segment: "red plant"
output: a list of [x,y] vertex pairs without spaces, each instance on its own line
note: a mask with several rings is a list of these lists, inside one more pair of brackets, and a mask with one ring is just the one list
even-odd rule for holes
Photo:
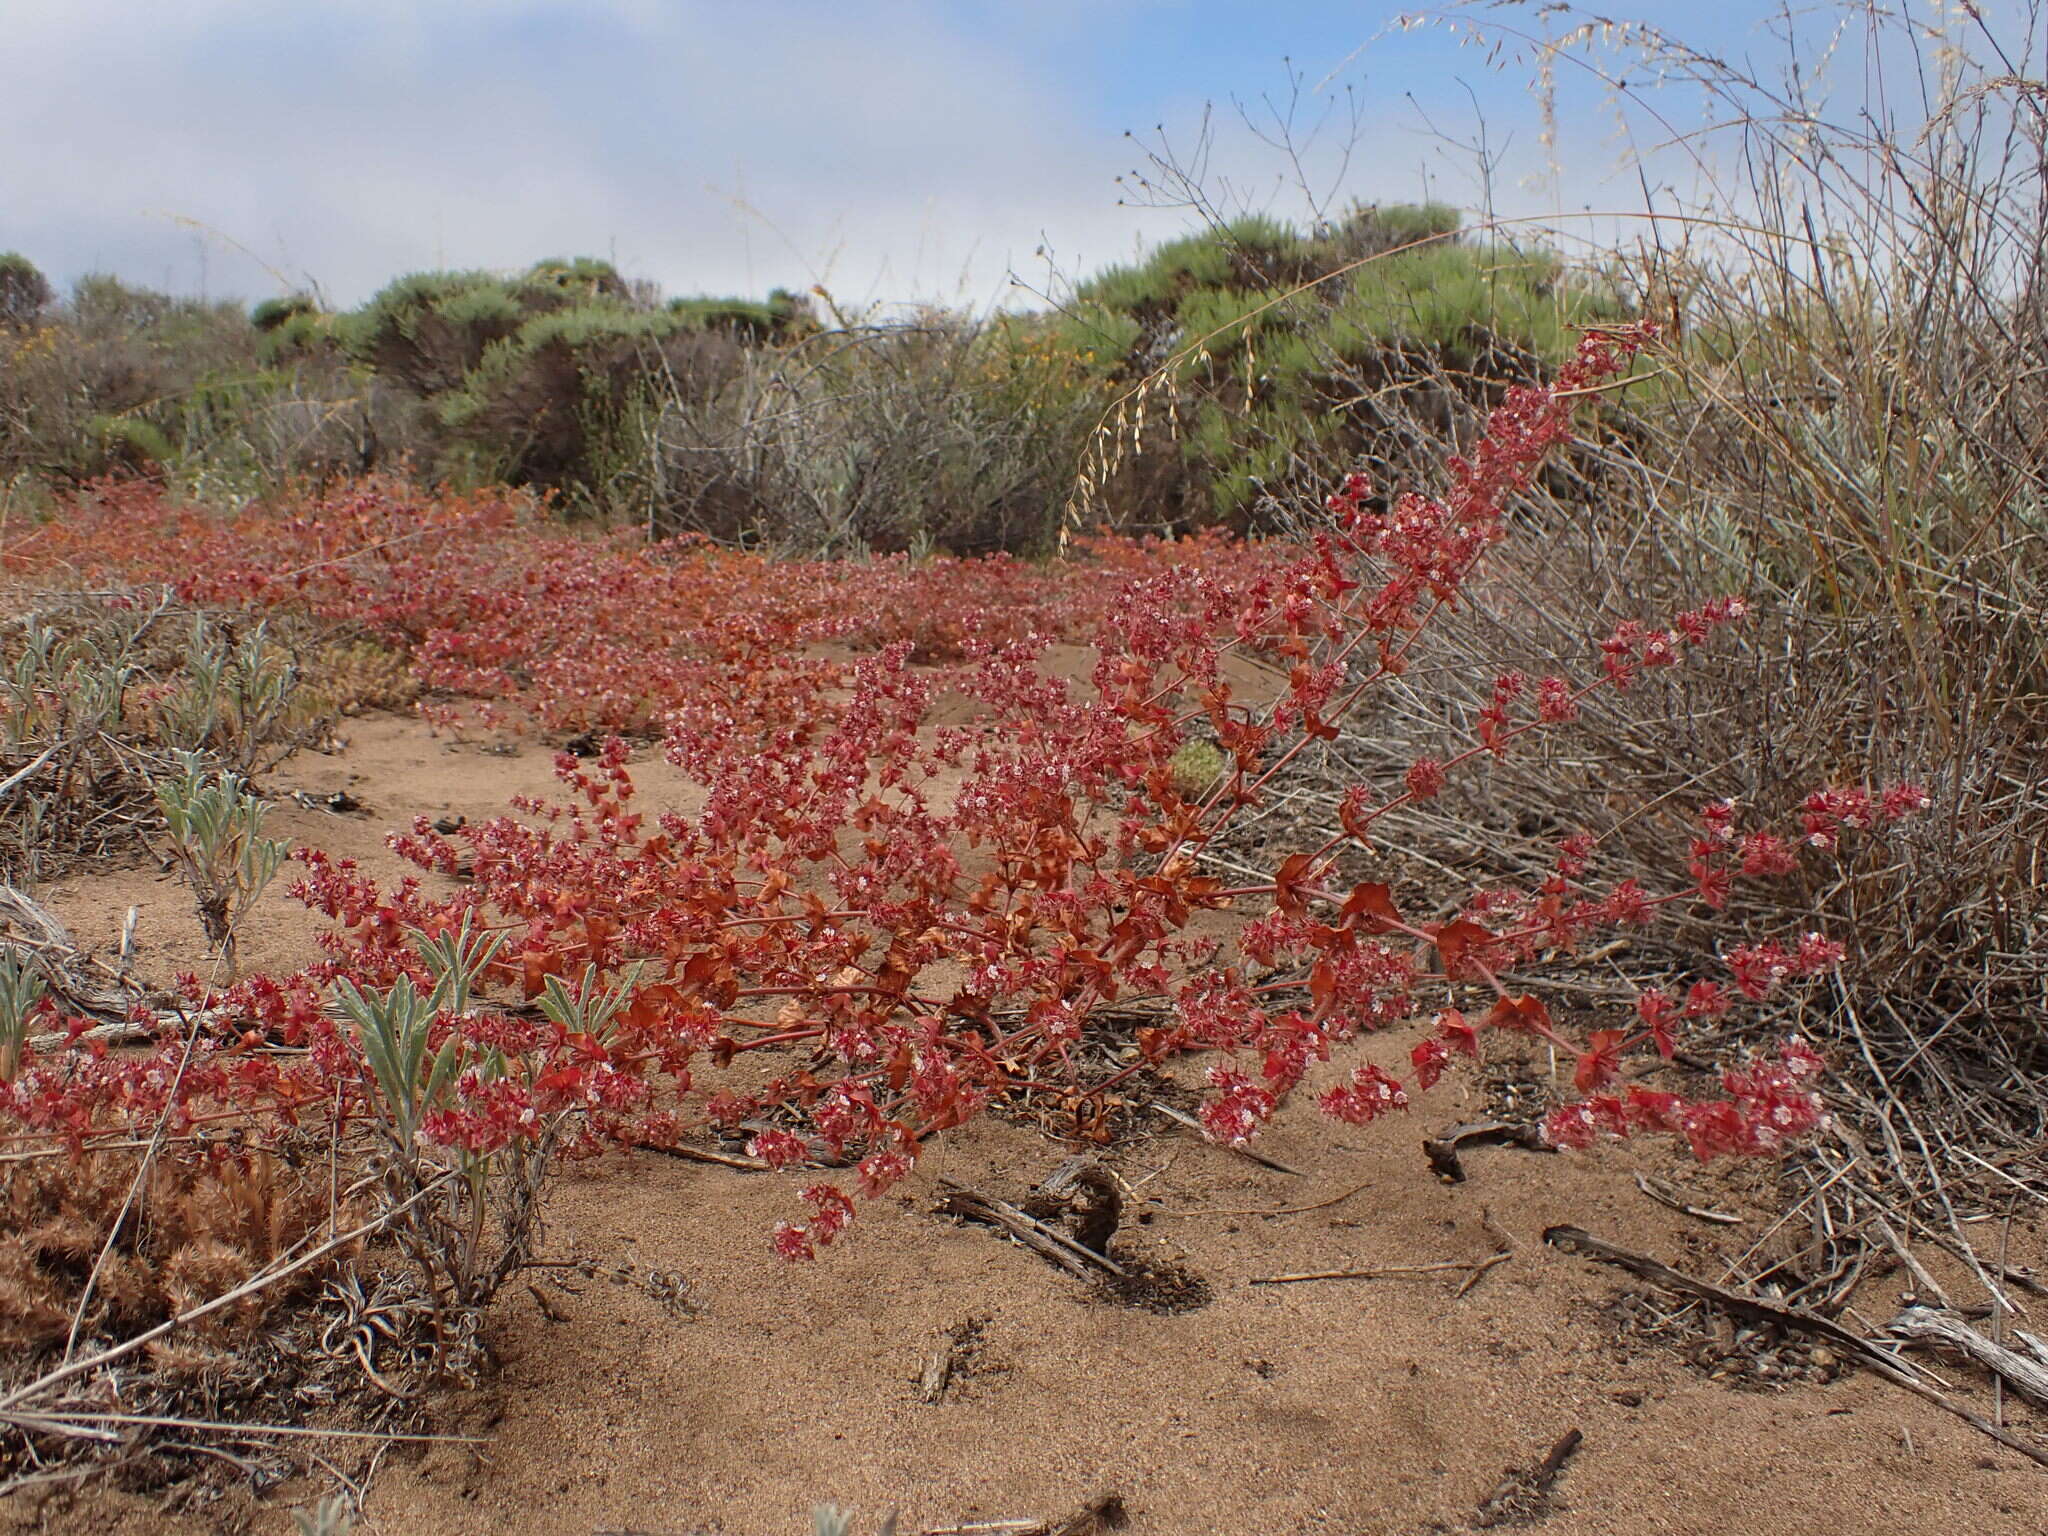
[[[1524,889],[1479,891],[1447,922],[1404,915],[1387,884],[1343,875],[1394,807],[1435,797],[1462,767],[1572,721],[1586,695],[1674,664],[1744,612],[1737,598],[1614,630],[1588,676],[1498,677],[1469,747],[1411,763],[1396,783],[1347,786],[1338,825],[1263,878],[1227,885],[1202,856],[1290,765],[1407,663],[1507,529],[1508,504],[1568,433],[1573,409],[1620,375],[1642,332],[1591,334],[1549,387],[1511,390],[1441,499],[1407,493],[1378,513],[1355,475],[1330,502],[1330,525],[1299,547],[1094,545],[1091,560],[1043,574],[1009,561],[787,566],[692,545],[641,550],[522,528],[503,500],[397,503],[375,487],[295,520],[184,521],[120,569],[186,561],[188,596],[352,613],[412,648],[425,681],[468,698],[515,704],[545,724],[666,730],[667,754],[706,791],[696,816],[638,810],[624,743],[558,765],[573,800],[441,836],[422,825],[396,843],[421,868],[468,878],[449,898],[410,881],[388,891],[311,852],[301,893],[337,923],[330,960],[301,979],[249,981],[221,1002],[249,1033],[213,1041],[174,1079],[171,1044],[145,1062],[35,1063],[0,1099],[27,1127],[83,1138],[110,1116],[347,1113],[367,1089],[362,1065],[315,1004],[333,976],[376,987],[417,969],[408,934],[446,934],[469,920],[506,936],[490,976],[530,998],[552,977],[633,978],[631,1000],[602,1040],[486,1008],[438,1022],[436,1035],[502,1051],[515,1069],[472,1079],[425,1134],[476,1150],[574,1104],[590,1141],[673,1138],[692,1105],[773,1165],[852,1165],[852,1190],[872,1200],[902,1179],[930,1139],[1020,1092],[1054,1102],[1077,1138],[1099,1137],[1118,1087],[1180,1052],[1217,1053],[1203,1124],[1220,1141],[1250,1138],[1314,1066],[1356,1035],[1427,1011],[1431,993],[1476,985],[1492,997],[1484,1012],[1446,1007],[1412,1055],[1412,1083],[1362,1065],[1318,1102],[1352,1124],[1404,1108],[1494,1029],[1536,1036],[1566,1053],[1583,1098],[1548,1121],[1559,1145],[1654,1129],[1684,1135],[1699,1154],[1770,1151],[1818,1121],[1817,1057],[1800,1043],[1722,1078],[1726,1098],[1697,1103],[1621,1080],[1645,1049],[1669,1059],[1684,1026],[1727,1011],[1728,987],[1703,978],[1681,999],[1646,989],[1633,1026],[1568,1037],[1537,996],[1512,993],[1500,978],[1534,957],[1693,903],[1724,905],[1735,880],[1787,874],[1798,855],[1926,805],[1915,787],[1817,793],[1796,836],[1739,827],[1736,807],[1707,806],[1681,881],[1662,891],[1593,882],[1594,840],[1566,836],[1549,877]],[[1730,950],[1728,982],[1748,1000],[1833,965],[1840,950],[1813,935]],[[777,1229],[776,1251],[805,1258],[846,1228],[855,1196],[823,1182],[803,1190],[810,1215]],[[1151,999],[1160,1021],[1135,1033],[1136,1060],[1105,1068],[1083,1040],[1104,1005]],[[699,1073],[769,1050],[786,1068],[766,1082],[689,1099]],[[1047,666],[1048,646],[1093,630],[1097,658],[1085,687]],[[1208,788],[1190,791],[1175,758],[1198,734],[1216,742],[1225,767]],[[1240,697],[1232,656],[1285,680],[1269,703]],[[929,723],[942,687],[972,702],[966,724]],[[271,1032],[312,1048],[289,1066],[251,1047]],[[84,519],[65,558],[105,546],[108,525]],[[1244,915],[1221,955],[1210,912]]]

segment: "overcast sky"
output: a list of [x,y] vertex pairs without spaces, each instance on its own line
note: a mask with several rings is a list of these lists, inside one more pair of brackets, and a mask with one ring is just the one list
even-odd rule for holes
[[[1302,211],[1279,156],[1236,125],[1230,103],[1287,93],[1286,57],[1305,77],[1304,125],[1352,88],[1367,124],[1339,197],[1479,201],[1472,156],[1450,143],[1479,133],[1507,151],[1494,200],[1510,212],[1635,202],[1634,177],[1612,178],[1623,147],[1589,95],[1565,122],[1566,186],[1545,186],[1525,67],[1498,68],[1442,30],[1382,37],[1404,6],[1379,0],[1016,0],[1012,3],[832,0],[0,0],[0,249],[19,248],[62,285],[95,269],[154,286],[250,298],[313,282],[332,303],[357,303],[394,274],[431,267],[513,268],[547,255],[597,253],[673,292],[742,292],[823,282],[847,300],[1005,302],[1008,275],[1043,281],[1042,244],[1071,276],[1187,227],[1186,214],[1119,206],[1117,175],[1143,163],[1127,132],[1192,145],[1208,101],[1222,122],[1208,177],[1286,215]],[[1660,22],[1716,48],[1741,48],[1773,7],[1765,0],[1615,0],[1619,13]],[[1311,163],[1325,192],[1335,185],[1334,128]]]

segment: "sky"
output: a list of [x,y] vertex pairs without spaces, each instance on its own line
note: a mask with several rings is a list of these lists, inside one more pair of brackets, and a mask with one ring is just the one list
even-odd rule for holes
[[[1017,302],[1192,227],[1185,208],[1148,208],[1127,177],[1163,141],[1191,155],[1208,109],[1215,129],[1203,180],[1224,201],[1299,218],[1307,207],[1282,155],[1245,127],[1239,105],[1267,124],[1298,83],[1297,126],[1325,125],[1306,158],[1318,199],[1485,201],[1508,213],[1635,204],[1641,196],[1611,121],[1586,90],[1570,100],[1551,176],[1523,60],[1489,55],[1441,27],[1392,31],[1403,5],[1329,0],[467,0],[0,0],[0,250],[20,249],[62,286],[93,270],[182,293],[250,299],[312,286],[332,305],[357,304],[394,275],[433,267],[512,269],[551,255],[597,254],[673,293],[748,293],[822,283],[848,305],[933,300],[978,307]],[[1776,7],[1761,0],[1611,0],[1618,13],[1664,25],[1715,50],[1746,50]],[[1469,146],[1481,136],[1500,162],[1487,192]],[[1347,103],[1355,104],[1361,131],[1346,163]]]

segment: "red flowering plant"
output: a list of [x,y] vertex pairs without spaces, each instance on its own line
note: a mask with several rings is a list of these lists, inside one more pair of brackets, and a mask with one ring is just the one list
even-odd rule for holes
[[[1586,401],[1619,380],[1646,333],[1624,328],[1590,334],[1549,385],[1510,390],[1441,497],[1407,493],[1376,511],[1359,476],[1330,498],[1328,522],[1300,543],[1243,555],[1114,552],[1016,616],[990,619],[975,604],[1022,579],[1008,563],[758,568],[741,556],[663,568],[652,553],[618,555],[631,579],[550,589],[588,622],[625,590],[671,620],[695,612],[692,643],[642,665],[627,646],[606,652],[615,725],[662,708],[668,757],[703,789],[696,813],[640,810],[624,741],[557,765],[572,798],[444,835],[420,825],[396,845],[424,870],[462,878],[451,896],[411,879],[388,891],[311,852],[301,894],[337,922],[327,963],[285,983],[254,979],[219,1000],[254,1041],[277,1036],[310,1047],[288,1067],[230,1042],[211,1044],[172,1084],[157,1064],[35,1064],[0,1104],[31,1124],[81,1134],[109,1110],[199,1114],[214,1106],[372,1115],[392,1097],[363,1042],[319,1006],[320,988],[391,1002],[438,986],[419,945],[489,934],[471,989],[506,1001],[426,1008],[412,1022],[433,1105],[406,1133],[451,1171],[518,1146],[671,1140],[699,1113],[774,1166],[851,1167],[850,1181],[806,1186],[807,1217],[776,1229],[778,1252],[808,1258],[910,1171],[930,1139],[1021,1093],[1055,1104],[1076,1137],[1098,1136],[1118,1088],[1180,1053],[1212,1054],[1204,1127],[1228,1143],[1252,1137],[1307,1074],[1359,1034],[1423,1014],[1447,988],[1483,988],[1488,1007],[1438,1010],[1404,1077],[1364,1064],[1318,1100],[1327,1114],[1361,1124],[1406,1106],[1496,1029],[1539,1038],[1568,1055],[1579,1099],[1547,1122],[1559,1145],[1653,1130],[1683,1135],[1700,1155],[1767,1152],[1818,1123],[1817,1055],[1799,1043],[1725,1074],[1722,1097],[1696,1102],[1625,1080],[1633,1060],[1673,1054],[1681,1029],[1831,966],[1840,951],[1818,935],[1741,946],[1681,998],[1646,989],[1632,1026],[1569,1037],[1540,1000],[1503,983],[1522,961],[1698,903],[1719,908],[1736,880],[1786,874],[1800,842],[1817,853],[1925,805],[1913,787],[1824,791],[1807,804],[1803,838],[1742,826],[1735,806],[1707,806],[1682,879],[1663,891],[1593,880],[1594,840],[1567,836],[1546,879],[1476,894],[1444,922],[1404,915],[1388,884],[1343,875],[1393,810],[1437,797],[1454,773],[1572,721],[1586,696],[1674,665],[1744,613],[1739,599],[1717,598],[1662,622],[1619,625],[1584,675],[1500,676],[1465,748],[1412,762],[1396,782],[1346,785],[1336,825],[1263,876],[1229,884],[1207,859],[1232,823],[1410,661],[1509,527],[1509,509]],[[589,695],[490,655],[548,605],[514,593],[462,627],[432,629],[421,651],[482,689],[540,687],[551,700]],[[1124,1062],[1084,1047],[1110,1006],[1152,1010]],[[715,571],[762,596],[761,611],[675,589],[679,570]],[[1047,664],[1050,645],[1097,624],[1092,674],[1072,683]],[[1195,783],[1181,754],[1192,741],[1212,742],[1222,768]],[[1275,698],[1243,695],[1246,665],[1285,679]],[[563,1004],[569,976],[579,999],[603,998],[601,1030]],[[970,706],[959,724],[931,719],[942,688]],[[707,1099],[693,1092],[706,1064],[722,1078]],[[459,652],[502,670],[461,673]],[[398,609],[417,604],[390,571]],[[867,647],[850,661],[822,643]]]
[[818,712],[809,695],[843,685],[845,655],[906,640],[922,662],[958,661],[966,644],[1038,634],[1086,642],[1126,582],[1173,564],[1234,577],[1276,565],[1275,551],[1210,533],[1175,542],[1099,536],[1076,541],[1080,558],[1040,567],[1008,557],[799,561],[724,549],[692,536],[645,545],[575,532],[540,518],[516,491],[424,492],[400,481],[373,478],[316,497],[222,514],[174,503],[146,482],[113,482],[0,551],[0,574],[86,586],[167,587],[183,605],[309,621],[321,632],[357,633],[406,657],[430,716],[445,724],[528,725],[563,734],[610,730],[637,737],[658,735],[667,713],[686,704],[708,706],[743,729]]

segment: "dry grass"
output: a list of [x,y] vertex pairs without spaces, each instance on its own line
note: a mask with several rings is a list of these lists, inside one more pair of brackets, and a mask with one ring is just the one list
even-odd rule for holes
[[[154,1326],[244,1283],[313,1236],[324,1233],[335,1213],[325,1167],[294,1169],[269,1152],[220,1149],[152,1161],[139,1199],[128,1207],[140,1154],[99,1150],[78,1159],[31,1157],[0,1168],[0,1344],[17,1368],[33,1364],[74,1336],[86,1339],[124,1337]],[[296,1286],[262,1292],[193,1326],[189,1336],[167,1341],[151,1355],[158,1367],[175,1371],[203,1370],[228,1345],[251,1338],[291,1297],[317,1285],[322,1276],[308,1270]],[[97,1262],[100,1270],[87,1301],[85,1285]]]

